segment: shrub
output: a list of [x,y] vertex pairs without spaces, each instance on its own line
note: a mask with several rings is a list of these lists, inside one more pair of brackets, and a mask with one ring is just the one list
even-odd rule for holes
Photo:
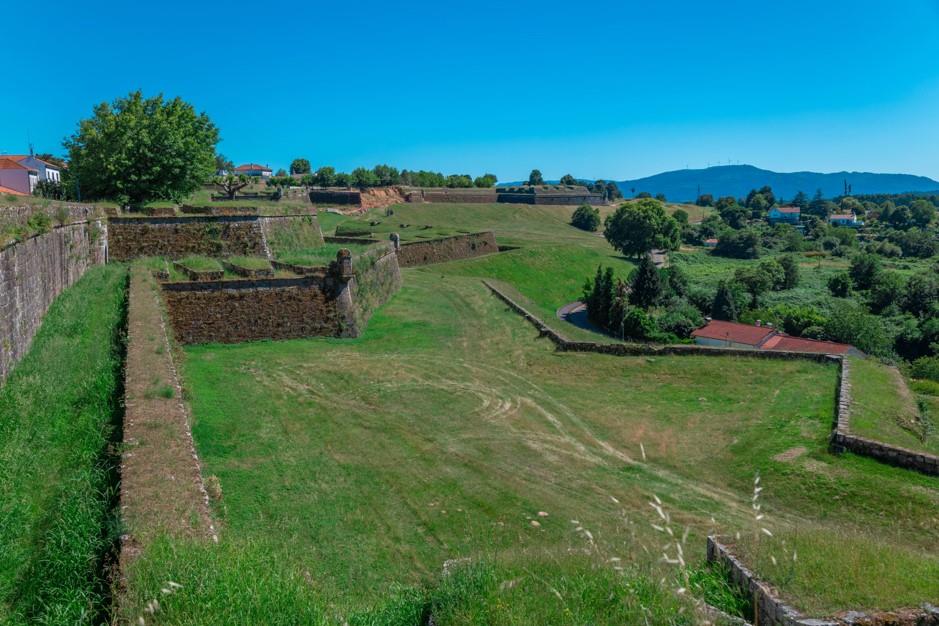
[[855,288],[863,290],[869,289],[874,283],[877,276],[881,270],[881,263],[877,256],[867,253],[862,253],[854,256],[850,263],[849,273]]
[[738,231],[726,231],[721,234],[714,250],[714,254],[730,258],[753,259],[760,257],[760,246],[761,240],[757,231],[753,229],[745,229]]
[[664,314],[656,320],[658,328],[663,332],[672,334],[680,338],[688,338],[694,330],[702,326],[704,322],[703,316],[695,306],[685,300],[674,298],[669,304]]
[[851,279],[847,272],[842,272],[831,277],[828,282],[828,287],[829,291],[833,296],[843,298],[850,296],[852,288]]
[[622,324],[621,336],[626,339],[643,340],[649,340],[655,338],[659,332],[654,319],[645,311],[637,307],[633,307],[628,309],[623,319]]
[[880,314],[890,307],[896,308],[902,301],[906,292],[906,281],[902,275],[892,271],[881,272],[876,276],[869,292],[867,302],[872,312]]
[[910,374],[913,378],[922,379],[939,382],[939,355],[935,355],[918,358],[913,362],[910,370]]
[[586,231],[594,232],[597,231],[601,222],[599,210],[586,204],[577,208],[572,215],[571,224],[576,227]]
[[833,341],[850,344],[867,353],[879,356],[890,356],[892,340],[887,335],[883,322],[879,317],[866,313],[860,306],[850,302],[838,302],[833,308],[830,316],[824,327],[826,336]]
[[27,219],[27,228],[37,234],[43,234],[49,232],[52,227],[52,220],[50,216],[43,211],[36,211]]
[[786,255],[779,258],[778,263],[782,267],[784,274],[784,278],[782,286],[783,289],[790,289],[797,286],[800,279],[800,272],[797,260],[793,255]]

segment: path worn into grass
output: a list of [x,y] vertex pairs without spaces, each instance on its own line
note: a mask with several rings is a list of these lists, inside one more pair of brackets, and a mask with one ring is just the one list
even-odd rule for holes
[[122,568],[135,558],[151,538],[162,532],[179,537],[217,537],[209,512],[207,494],[202,479],[200,465],[192,440],[188,412],[182,398],[182,391],[173,360],[156,283],[143,267],[135,267],[132,271],[129,291],[128,344],[125,378],[126,405],[121,473],[121,510],[128,534],[123,537],[121,555]]

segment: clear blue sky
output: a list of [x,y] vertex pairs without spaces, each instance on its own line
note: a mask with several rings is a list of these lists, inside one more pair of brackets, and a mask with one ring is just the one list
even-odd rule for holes
[[0,152],[24,152],[28,133],[38,151],[61,152],[61,141],[96,104],[136,89],[181,96],[209,114],[222,131],[219,150],[237,162],[254,161],[285,168],[295,155],[343,169],[383,162],[402,167],[475,174],[492,171],[502,180],[521,179],[535,166],[551,179],[568,172],[580,177],[628,179],[672,169],[738,161],[776,170],[856,170],[913,173],[939,178],[939,0],[787,2],[724,1],[510,2],[199,2],[49,1],[39,10],[25,1],[3,8],[5,64],[0,90]]

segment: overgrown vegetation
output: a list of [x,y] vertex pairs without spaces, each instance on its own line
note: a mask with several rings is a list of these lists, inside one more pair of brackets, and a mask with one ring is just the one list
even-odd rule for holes
[[126,269],[118,264],[90,269],[75,286],[65,291],[51,307],[29,351],[0,390],[0,466],[3,470],[0,492],[0,621],[13,623],[86,624],[106,622],[109,600],[108,568],[113,564],[115,542],[120,532],[116,515],[117,465],[119,461],[113,445],[120,441],[122,356]]

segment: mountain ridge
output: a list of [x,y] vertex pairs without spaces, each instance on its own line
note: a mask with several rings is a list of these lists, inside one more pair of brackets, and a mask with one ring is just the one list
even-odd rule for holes
[[762,169],[752,165],[724,165],[698,169],[674,170],[631,180],[615,181],[625,197],[629,198],[645,191],[653,195],[664,194],[669,201],[694,201],[699,194],[711,194],[715,199],[722,196],[744,197],[750,190],[770,185],[778,198],[791,199],[799,190],[812,197],[820,188],[824,197],[829,198],[843,195],[845,182],[849,183],[852,195],[875,194],[888,194],[912,192],[939,192],[939,182],[928,177],[906,174],[840,171],[829,173],[807,171],[787,172],[778,172]]

